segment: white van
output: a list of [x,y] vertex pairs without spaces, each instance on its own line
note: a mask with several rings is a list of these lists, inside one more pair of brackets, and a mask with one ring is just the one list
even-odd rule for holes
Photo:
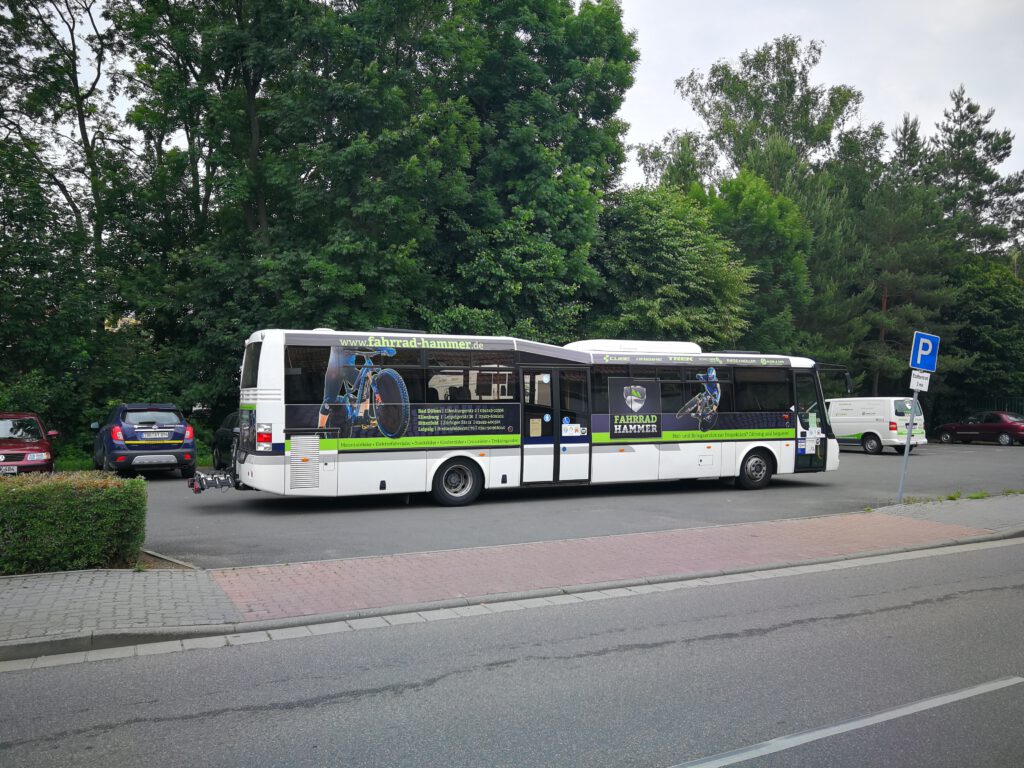
[[840,445],[861,445],[868,454],[880,454],[884,447],[891,447],[901,455],[905,448],[909,416],[912,408],[916,405],[913,433],[911,439],[911,451],[916,446],[926,444],[924,417],[919,403],[915,404],[912,397],[878,397],[833,398],[825,401],[831,425]]

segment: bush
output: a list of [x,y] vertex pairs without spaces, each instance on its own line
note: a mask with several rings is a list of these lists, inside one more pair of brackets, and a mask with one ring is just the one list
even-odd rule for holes
[[98,473],[25,474],[0,479],[0,574],[10,574],[105,567],[126,567],[134,564],[144,539],[147,496],[145,480],[123,479]]

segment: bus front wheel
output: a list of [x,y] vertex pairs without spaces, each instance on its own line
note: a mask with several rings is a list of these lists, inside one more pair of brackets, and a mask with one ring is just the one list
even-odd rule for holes
[[771,457],[763,450],[754,450],[743,459],[736,481],[737,486],[746,490],[756,490],[767,486],[771,479],[773,471],[773,465]]
[[470,504],[478,497],[482,489],[483,481],[482,473],[477,465],[473,461],[466,459],[453,459],[442,466],[434,476],[432,494],[434,499],[439,503],[446,506],[461,506]]

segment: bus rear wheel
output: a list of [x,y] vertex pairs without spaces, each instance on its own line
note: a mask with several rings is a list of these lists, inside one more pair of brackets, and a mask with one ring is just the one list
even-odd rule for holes
[[433,483],[432,496],[439,503],[445,506],[463,506],[472,503],[480,494],[483,484],[482,473],[477,465],[473,461],[466,459],[453,459],[442,466],[435,475]]
[[763,450],[753,450],[742,461],[736,481],[737,486],[746,490],[754,490],[763,488],[770,482],[773,472],[772,458]]

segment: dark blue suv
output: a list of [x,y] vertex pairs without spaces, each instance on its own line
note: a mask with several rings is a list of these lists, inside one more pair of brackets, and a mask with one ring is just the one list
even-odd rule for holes
[[166,469],[178,469],[184,479],[194,476],[196,463],[196,448],[193,429],[186,421],[177,406],[167,403],[122,403],[112,409],[103,423],[95,422],[91,425],[97,433],[94,443],[92,461],[97,469],[116,470],[124,475],[138,471]]

